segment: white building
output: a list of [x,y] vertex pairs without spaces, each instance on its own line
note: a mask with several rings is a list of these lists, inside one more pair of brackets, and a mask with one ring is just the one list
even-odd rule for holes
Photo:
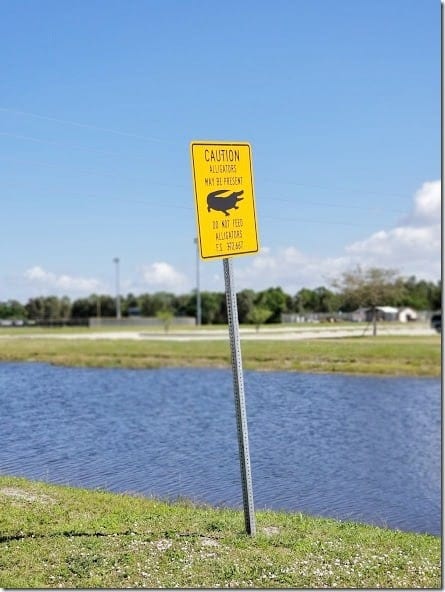
[[407,322],[414,321],[418,320],[418,316],[417,312],[413,309],[408,307],[403,307],[405,308],[400,308],[398,311],[398,320],[401,322]]

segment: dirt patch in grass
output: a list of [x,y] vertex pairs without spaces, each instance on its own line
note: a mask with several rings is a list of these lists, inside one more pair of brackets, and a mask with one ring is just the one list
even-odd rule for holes
[[0,495],[8,497],[18,501],[35,502],[45,504],[53,504],[57,501],[55,499],[45,494],[38,494],[22,489],[14,487],[4,487],[0,489]]

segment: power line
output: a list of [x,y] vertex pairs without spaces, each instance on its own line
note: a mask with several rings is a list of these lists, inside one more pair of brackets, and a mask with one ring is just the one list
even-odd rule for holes
[[267,179],[263,182],[273,184],[274,186],[281,185],[288,185],[293,187],[295,186],[304,188],[317,189],[340,192],[357,194],[358,195],[366,195],[402,199],[411,199],[412,196],[390,193],[371,191],[367,191],[362,189],[330,186],[315,184],[307,184],[291,181],[273,180]]
[[[31,136],[27,136],[8,132],[0,131],[0,136],[12,137],[16,139],[30,141],[42,144],[47,144],[55,146],[60,146],[65,148],[85,151],[86,149],[93,152],[107,156],[117,156],[122,157],[122,153],[115,152],[73,144],[69,144],[52,140],[38,138]],[[147,161],[147,156],[131,154],[131,158],[141,160]]]
[[[354,204],[347,204],[335,202],[317,201],[311,199],[303,202],[299,196],[293,199],[286,198],[278,196],[273,198],[273,200],[292,204],[297,202],[297,205],[308,205],[335,208],[353,209],[377,213],[382,212],[390,212],[394,213],[405,214],[406,212],[401,210],[385,207],[375,208],[377,207],[366,207]],[[42,143],[46,143],[61,146],[67,146],[65,144],[49,140],[42,140],[42,139],[14,134],[7,132],[0,132],[0,135]],[[158,186],[172,187],[189,191],[190,187],[182,184],[162,183],[151,182],[151,185]],[[118,177],[119,175],[115,173],[94,171],[80,168],[84,173],[97,176],[107,176]],[[37,161],[30,161],[20,159],[12,159],[4,156],[0,156],[0,160],[6,160],[24,163],[32,164]],[[93,151],[102,154],[112,156],[122,156],[117,153],[99,150],[92,148]],[[293,183],[292,185],[308,188],[322,188],[321,186]],[[58,165],[48,162],[37,162],[38,165],[42,165],[57,169]],[[137,154],[137,158],[146,160],[146,158]],[[74,146],[79,149],[85,149],[81,146]],[[330,190],[326,186],[325,190]],[[136,157],[133,154],[132,158]]]
[[[172,145],[177,145],[177,143],[167,141],[157,138],[135,134],[119,130],[68,120],[0,106],[0,111],[17,114],[54,122],[66,125],[70,125],[82,128],[95,130],[148,141]],[[323,207],[336,208],[353,209],[375,213],[388,212],[403,214],[401,210],[386,208],[372,208],[361,206],[354,204],[346,204],[312,200],[305,202],[298,198],[294,200],[281,197],[275,197],[274,200],[292,204],[296,201],[298,206],[310,205]],[[300,187],[312,189],[320,189],[328,191],[332,191],[353,192],[360,195],[371,195],[390,198],[407,199],[407,196],[405,196],[366,191],[347,188],[331,187],[315,184],[307,184],[296,182],[275,181],[267,179],[262,182],[268,184],[272,183],[275,185],[287,185],[293,187]],[[48,144],[56,146],[61,146],[85,150],[85,146],[70,145],[55,141],[7,132],[0,132],[1,136],[16,138],[22,140]],[[122,156],[121,153],[106,151],[88,147],[87,149],[97,153],[109,156]],[[162,183],[151,183],[151,185],[162,186],[169,186],[189,191],[189,186],[179,184],[175,185]],[[146,156],[135,155],[131,157],[146,160]],[[107,173],[97,173],[94,171],[88,171],[89,174],[95,174],[99,176]],[[341,225],[357,225],[342,222]]]
[[105,127],[104,127],[63,119],[53,117],[20,110],[12,109],[0,106],[0,111],[17,114],[18,115],[23,115],[39,119],[72,126],[100,131],[122,136],[158,143],[173,144],[173,143],[156,137],[146,136]]
[[[353,209],[362,212],[367,212],[375,214],[381,214],[385,212],[391,212],[400,214],[404,214],[407,212],[385,208],[379,208],[375,207],[371,208],[350,204],[333,203],[316,201],[311,199],[303,200],[298,197],[293,200],[273,197],[273,202],[283,202],[293,204],[292,211],[298,211],[298,209],[307,206],[311,207],[316,206],[348,210]],[[190,187],[180,184],[157,182],[150,182],[150,187],[162,187],[178,189],[190,193]],[[113,198],[103,195],[84,193],[80,196],[74,195],[69,196],[64,192],[64,197],[68,197],[72,199],[77,199],[87,197],[104,200],[106,202]],[[127,203],[137,203],[143,205],[150,205],[150,202],[146,202],[142,195],[142,199],[125,198]],[[43,188],[48,191],[65,191],[57,186],[47,187]],[[285,221],[290,219],[288,217],[284,218],[265,216],[270,219],[281,220]],[[258,201],[258,207],[265,207],[264,201],[261,205],[261,197]],[[83,171],[91,174],[95,174],[100,177],[102,173],[95,173],[92,171]],[[359,223],[346,223],[342,222],[341,224],[355,226]],[[122,201],[122,196],[114,198]],[[291,220],[296,222],[297,218],[291,218]],[[179,205],[175,206],[171,207],[184,207]],[[158,203],[152,205],[163,205]]]
[[[354,209],[359,211],[380,214],[384,212],[393,212],[401,214],[406,213],[398,210],[385,209],[381,208],[368,208],[362,206],[314,201],[312,199],[303,201],[299,197],[294,200],[290,200],[279,198],[274,198],[273,202],[281,201],[287,203],[294,204],[293,211],[296,212],[304,206],[318,206],[339,209]],[[50,187],[46,186],[43,190],[48,191],[64,192],[64,197],[72,199],[92,198],[102,200],[106,202],[114,199],[122,201],[122,197],[118,197],[114,198],[109,196],[86,192],[81,195],[69,195],[61,188],[57,186]],[[161,187],[178,189],[190,193],[190,187],[181,184],[150,182],[150,187]],[[136,203],[142,205],[150,205],[150,201],[145,201],[144,195],[140,198],[125,197],[126,203]],[[265,215],[270,219],[281,220],[286,221],[289,217],[283,218]],[[257,208],[265,207],[264,201],[261,205],[261,197]],[[182,208],[184,206],[171,204],[174,207]],[[358,225],[355,221],[346,225]],[[291,218],[295,222],[298,218]],[[158,203],[154,205],[163,205]],[[17,184],[13,186],[17,187]]]
[[[98,199],[103,200],[103,203],[108,204],[119,205],[126,208],[133,205],[137,205],[149,209],[159,209],[179,210],[193,212],[194,209],[192,205],[188,206],[177,202],[172,203],[160,202],[152,202],[140,199],[129,197],[108,196],[85,193],[80,196],[72,195],[69,197],[74,200],[82,200],[80,199],[93,200],[96,204]],[[334,226],[364,227],[368,228],[369,224],[364,224],[356,221],[352,222],[339,221],[335,220],[312,219],[298,216],[294,217],[281,217],[266,215],[261,215],[262,220],[268,220],[282,223],[303,224],[310,224]],[[101,219],[105,219],[108,214],[101,211],[100,215]],[[82,207],[87,208],[92,204],[87,201]],[[62,219],[70,222],[71,214]],[[83,209],[81,215],[83,216],[85,210]],[[81,224],[85,224],[84,217]],[[111,215],[111,210],[107,213]],[[64,207],[67,207],[65,202]]]
[[[389,212],[401,214],[406,214],[406,211],[398,210],[393,209],[385,207],[366,207],[358,205],[352,204],[347,204],[315,201],[311,199],[303,203],[310,205],[326,207],[337,208],[354,209],[376,213]],[[278,201],[287,203],[291,203],[294,201],[298,201],[298,206],[302,203],[300,198],[295,198],[295,200],[291,200],[286,198],[274,197],[274,201]]]

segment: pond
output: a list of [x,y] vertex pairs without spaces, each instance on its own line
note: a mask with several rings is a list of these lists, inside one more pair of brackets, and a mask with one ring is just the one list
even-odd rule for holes
[[[134,370],[65,368],[42,364],[0,363],[0,400],[3,422],[0,438],[0,472],[54,483],[151,495],[171,499],[184,497],[218,506],[243,507],[231,370],[191,369]],[[439,379],[387,378],[271,372],[244,372],[255,510],[269,508],[364,522],[403,530],[441,534],[441,388]]]

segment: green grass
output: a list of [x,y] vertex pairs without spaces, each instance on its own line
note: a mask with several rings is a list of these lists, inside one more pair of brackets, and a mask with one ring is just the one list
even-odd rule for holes
[[381,336],[379,337],[354,337],[335,339],[316,339],[304,341],[262,342],[260,349],[257,343],[247,342],[243,343],[243,351],[246,367],[280,369],[305,372],[316,372],[384,375],[425,376],[441,376],[440,337]]
[[[441,344],[439,335],[429,336],[388,336],[276,341],[264,339],[260,341],[242,339],[242,350],[244,369],[336,373],[415,376],[441,376]],[[183,342],[147,339],[142,341],[130,340],[100,340],[78,339],[67,340],[35,337],[28,335],[18,338],[5,335],[0,339],[0,361],[35,361],[74,366],[104,367],[153,368],[165,366],[188,367],[230,367],[230,339],[218,341],[193,341]]]
[[441,588],[441,546],[439,537],[396,531],[354,523],[309,517],[305,515],[262,511],[256,513],[257,536],[251,537],[244,533],[244,519],[242,511],[196,506],[191,503],[168,503],[153,499],[50,485],[11,477],[0,477],[0,588],[172,588],[176,587],[299,588]]

